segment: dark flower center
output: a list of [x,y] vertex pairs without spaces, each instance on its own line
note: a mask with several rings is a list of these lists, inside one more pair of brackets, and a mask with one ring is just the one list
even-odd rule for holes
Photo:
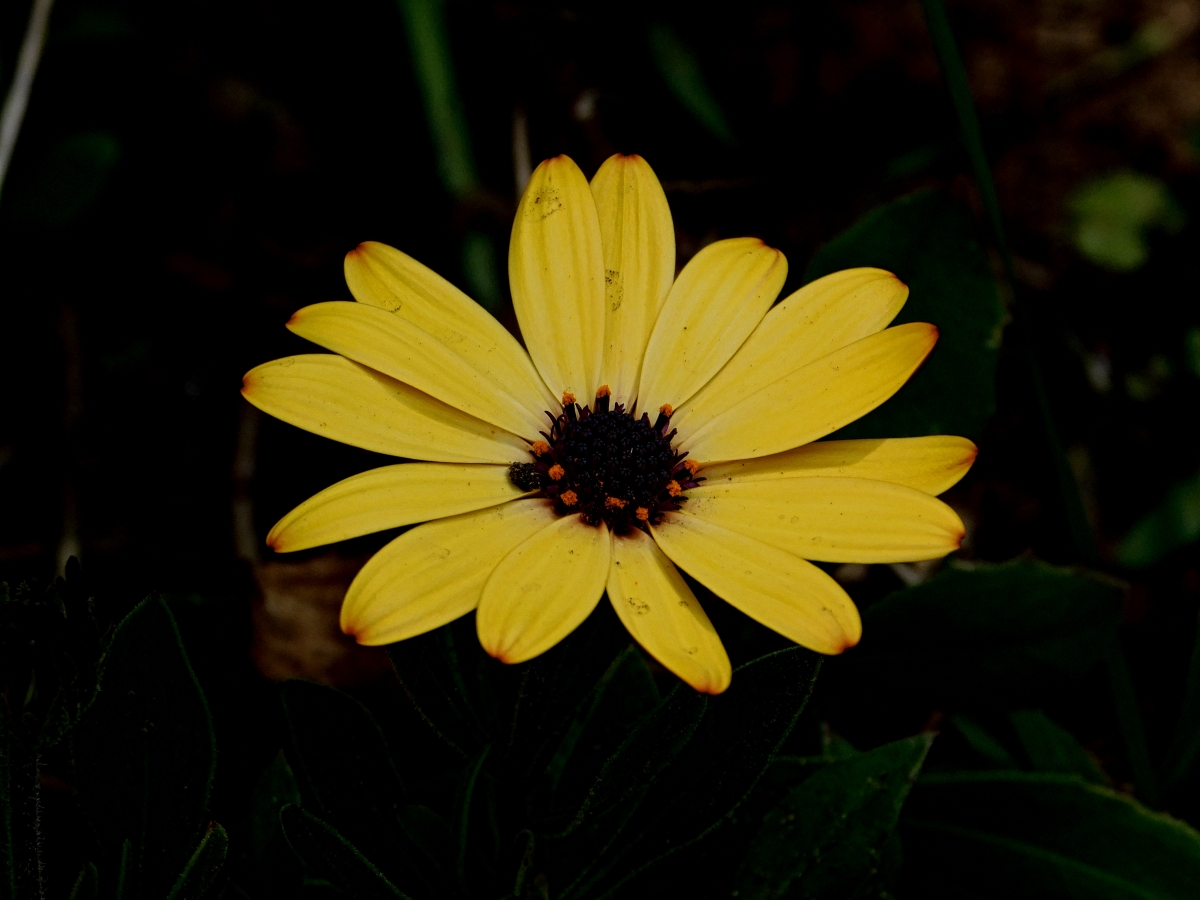
[[645,412],[639,419],[619,405],[609,410],[608,388],[600,388],[594,409],[579,406],[571,395],[564,396],[563,412],[557,418],[550,413],[551,429],[532,448],[533,463],[515,463],[510,469],[510,480],[519,487],[554,500],[560,515],[580,513],[584,521],[597,526],[603,520],[616,534],[645,527],[668,510],[679,509],[683,491],[697,486],[694,465],[671,447],[675,431],[669,430],[671,409],[664,406],[653,425]]

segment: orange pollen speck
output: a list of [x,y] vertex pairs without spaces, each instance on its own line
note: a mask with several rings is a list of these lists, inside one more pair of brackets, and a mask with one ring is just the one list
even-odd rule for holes
[[700,465],[694,460],[688,459],[684,461],[684,467],[689,473],[694,475],[700,468]]
[[611,392],[609,386],[606,384],[600,386],[597,390],[596,395],[598,397],[606,397],[610,396]]
[[667,486],[667,491],[671,497],[678,496],[682,491],[682,489],[676,480],[671,480]]
[[607,496],[605,502],[605,506],[608,508],[612,508],[619,509],[623,508],[627,505],[627,501],[613,496]]
[[570,490],[568,490],[562,493],[560,498],[564,505],[569,506],[573,506],[578,502],[578,498],[575,492]]
[[664,403],[660,408],[660,412],[668,417],[673,415],[673,406],[669,403]]
[[576,401],[576,396],[570,391],[564,391],[562,395],[562,405],[565,407],[575,403]]
[[557,481],[563,478],[565,474],[564,468],[560,465],[556,464],[549,469],[548,474],[551,479]]
[[638,507],[635,512],[636,518],[642,521],[648,521],[649,517],[649,510],[645,507]]
[[544,441],[538,440],[533,443],[531,447],[531,452],[539,456],[550,452],[550,447],[548,443]]

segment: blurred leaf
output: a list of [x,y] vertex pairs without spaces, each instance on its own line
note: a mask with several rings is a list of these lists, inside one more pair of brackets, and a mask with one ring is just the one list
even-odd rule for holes
[[294,852],[314,872],[326,879],[356,900],[394,900],[408,897],[397,888],[352,844],[330,825],[303,809],[290,805],[284,807],[280,815],[283,831]]
[[893,324],[918,321],[933,323],[941,331],[938,344],[923,366],[894,397],[875,410],[834,434],[836,438],[891,437],[949,434],[978,438],[995,407],[995,372],[1005,318],[992,269],[968,210],[941,192],[921,191],[877,208],[817,252],[805,274],[805,282],[842,269],[869,265],[893,272],[910,287],[910,297]]
[[250,845],[253,858],[258,859],[264,857],[271,842],[280,831],[279,822],[279,812],[285,804],[299,805],[301,801],[300,792],[295,776],[284,755],[280,752],[261,774],[250,800]]
[[444,0],[398,0],[404,21],[415,75],[421,90],[430,134],[440,177],[446,190],[457,199],[470,194],[478,185],[462,101],[457,86],[445,20]]
[[1011,713],[1010,718],[1025,752],[1035,771],[1075,774],[1087,781],[1108,786],[1111,782],[1096,761],[1075,739],[1070,733],[1055,723],[1039,710],[1021,710]]
[[669,90],[691,115],[711,134],[726,145],[734,145],[736,141],[722,109],[706,82],[698,60],[671,26],[660,24],[649,27],[648,40],[653,59]]
[[1200,879],[1200,834],[1182,822],[1146,809],[1131,798],[1071,775],[1005,772],[966,772],[921,777],[900,819],[905,853],[905,896],[944,896],[947,885],[981,898],[1052,897],[1112,900],[1194,898]]
[[1200,538],[1200,474],[1175,485],[1161,502],[1134,525],[1117,546],[1115,555],[1119,564],[1129,569],[1140,570],[1154,565],[1169,553]]
[[100,866],[102,873],[120,869],[125,896],[165,896],[186,866],[209,822],[207,808],[215,769],[216,753],[209,709],[187,657],[171,613],[162,599],[148,599],[135,608],[116,629],[101,676],[99,693],[72,736],[80,797],[99,837],[105,860]]
[[498,310],[507,298],[499,276],[500,268],[495,246],[491,236],[482,232],[473,230],[467,232],[463,239],[462,256],[463,276],[470,295],[482,306],[490,311]]
[[935,704],[976,704],[988,691],[1005,697],[1038,696],[1054,678],[1079,678],[1104,659],[1116,624],[1122,590],[1116,583],[1085,571],[1054,567],[1036,560],[1019,559],[1005,564],[950,568],[924,584],[895,593],[863,611],[864,639],[860,645],[830,669],[840,677],[856,678],[861,699],[884,707],[917,690],[930,692]]
[[1200,751],[1200,618],[1198,621],[1187,677],[1187,683],[1183,702],[1176,727],[1166,751],[1162,767],[1164,788],[1170,789],[1186,776]]
[[1073,239],[1078,251],[1096,265],[1116,271],[1131,271],[1143,266],[1148,256],[1147,233],[1152,228],[1176,230],[1183,225],[1183,213],[1163,182],[1156,178],[1132,171],[1122,171],[1095,178],[1078,187],[1069,200],[1068,207],[1074,222]]
[[[624,790],[632,815],[626,813],[619,837],[609,837],[591,848],[595,859],[562,894],[570,897],[613,893],[647,869],[697,841],[719,826],[748,796],[793,727],[812,690],[820,664],[818,656],[797,646],[765,656],[736,669],[730,689],[694,709],[704,714],[688,738],[686,728],[667,731],[681,748],[673,760],[662,760],[656,776],[646,772],[637,781],[651,784],[640,803],[635,804],[642,787]],[[633,768],[646,753],[634,755],[629,744],[605,768],[610,774],[617,766]],[[669,704],[682,687],[663,703]],[[642,731],[643,740],[651,733]]]
[[225,863],[229,842],[227,834],[219,824],[213,822],[165,900],[202,900],[216,881]]
[[96,900],[98,893],[98,874],[94,864],[88,862],[83,867],[73,886],[69,900]]
[[69,136],[55,145],[29,178],[14,185],[10,214],[15,220],[51,227],[65,226],[83,214],[98,198],[120,156],[120,146],[116,137],[109,132],[84,132]]
[[1018,769],[1018,764],[1011,754],[976,721],[964,715],[955,715],[950,717],[950,722],[976,752],[991,764],[999,768]]
[[883,849],[896,824],[902,806],[935,735],[922,734],[826,765],[791,791],[769,812],[750,847],[737,879],[736,897],[754,900],[783,897],[846,897],[876,875]]

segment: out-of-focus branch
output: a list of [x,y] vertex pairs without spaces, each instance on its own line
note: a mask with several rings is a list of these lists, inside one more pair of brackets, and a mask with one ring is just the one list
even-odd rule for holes
[[28,104],[34,79],[40,60],[46,37],[53,0],[34,0],[11,84],[0,117],[0,191],[3,185]]
[[83,409],[83,360],[78,313],[72,306],[64,306],[59,312],[58,329],[63,355],[63,407],[62,418],[63,440],[62,475],[62,529],[56,556],[57,570],[64,573],[69,558],[81,558],[80,513],[76,486],[77,450],[77,432]]
[[242,402],[239,414],[236,448],[232,470],[233,493],[232,504],[232,522],[235,551],[238,557],[252,564],[257,564],[260,560],[259,544],[255,529],[253,504],[251,490],[256,471],[256,458],[259,427],[262,413],[249,403]]

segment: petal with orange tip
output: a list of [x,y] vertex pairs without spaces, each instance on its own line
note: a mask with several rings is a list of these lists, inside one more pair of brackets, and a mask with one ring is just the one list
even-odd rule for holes
[[406,525],[442,518],[493,506],[521,497],[525,493],[511,483],[508,466],[458,465],[418,462],[376,468],[345,479],[311,497],[283,517],[269,532],[266,543],[278,552],[290,552],[331,543]]
[[902,308],[909,294],[907,286],[888,271],[872,268],[858,268],[836,272],[807,284],[773,307],[725,367],[676,413],[672,423],[684,436],[741,400],[779,378],[853,342],[884,329]]
[[536,657],[566,637],[592,613],[604,591],[609,568],[611,536],[605,523],[595,526],[584,523],[579,515],[564,516],[528,538],[503,559],[488,578],[477,612],[476,622],[479,639],[486,652],[506,663],[517,663]]
[[469,414],[526,438],[534,439],[544,424],[544,415],[533,412],[507,391],[506,386],[493,381],[492,375],[476,369],[469,360],[409,321],[377,307],[345,301],[331,301],[312,305],[295,312],[286,326],[294,333],[321,346],[403,382]]
[[704,467],[705,486],[732,481],[742,482],[795,477],[842,477],[865,478],[905,485],[935,496],[947,490],[959,481],[971,467],[979,451],[972,441],[962,437],[938,435],[906,438],[819,441],[773,455],[727,462]]
[[420,525],[399,536],[368,561],[350,586],[341,610],[341,629],[363,645],[383,645],[422,634],[465,615],[477,606],[485,583],[499,562],[524,540],[558,520],[550,501],[532,499],[517,501]]
[[823,654],[837,654],[856,644],[861,636],[861,621],[853,601],[831,577],[812,564],[792,554],[685,513],[669,513],[650,530],[661,549],[676,564],[737,609],[794,642]]
[[585,176],[570,158],[561,156],[542,162],[532,174],[519,205],[514,221],[509,250],[509,277],[515,312],[530,355],[553,396],[569,390],[588,403],[601,383],[599,378],[604,342],[604,265],[600,229],[594,198]]
[[948,505],[924,492],[898,484],[859,478],[822,477],[769,479],[707,483],[689,491],[686,513],[810,560],[863,564],[909,562],[940,558],[958,549],[965,533],[962,521]]
[[736,238],[711,243],[694,256],[677,278],[656,321],[647,346],[640,379],[638,408],[652,411],[667,403],[677,407],[690,398],[723,367],[756,327],[775,300],[787,276],[785,255],[756,238]]
[[715,629],[686,582],[650,536],[638,529],[632,529],[627,535],[613,535],[612,561],[607,582],[607,594],[618,616],[633,638],[662,665],[697,691],[710,694],[721,694],[730,684],[732,670],[728,656]]
[[680,440],[679,447],[701,463],[751,458],[773,454],[809,443],[834,431],[879,406],[899,390],[932,351],[939,331],[927,323],[910,323],[890,328],[862,339],[782,377],[745,398]]
[[591,183],[599,219],[604,260],[605,298],[605,336],[601,382],[609,385],[615,401],[630,406],[635,398],[642,362],[652,328],[674,281],[676,256],[674,228],[667,199],[653,170],[642,157],[615,154],[599,168]]
[[554,395],[550,394],[525,350],[498,320],[460,290],[433,271],[395,248],[376,242],[365,242],[346,255],[344,268],[347,285],[357,301],[386,310],[410,322],[460,356],[474,369],[516,400],[540,422],[543,411],[554,408]]
[[335,354],[302,354],[265,363],[245,374],[242,392],[248,401],[264,412],[310,432],[371,451],[406,458],[459,463],[508,463],[528,460],[528,443],[507,431],[469,415],[406,384]]

